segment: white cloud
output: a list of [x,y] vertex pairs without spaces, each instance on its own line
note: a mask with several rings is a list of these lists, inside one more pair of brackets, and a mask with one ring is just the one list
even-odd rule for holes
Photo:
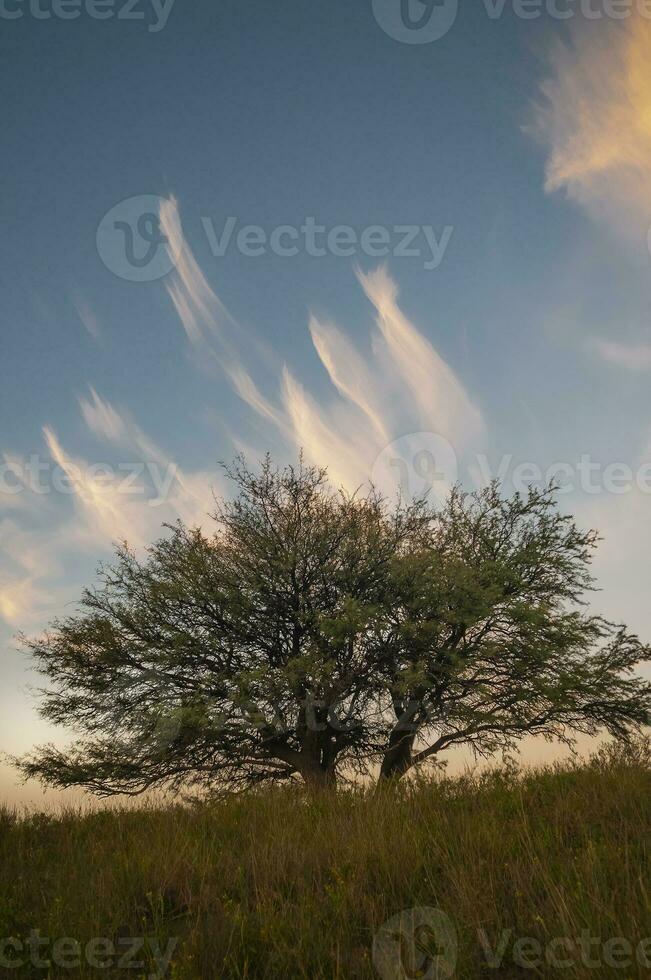
[[646,372],[651,370],[651,344],[644,344],[630,345],[602,340],[595,340],[594,345],[596,351],[603,359],[617,366],[633,372]]
[[[314,463],[327,467],[334,481],[353,489],[370,479],[375,459],[390,441],[409,432],[428,430],[446,437],[459,449],[483,431],[482,417],[452,369],[401,311],[397,301],[397,286],[383,267],[358,278],[376,313],[376,326],[369,357],[361,354],[342,330],[326,320],[311,315],[308,326],[314,347],[334,389],[330,395],[317,399],[288,365],[278,366],[278,392],[267,397],[254,379],[250,366],[265,352],[262,344],[248,336],[210,286],[182,232],[176,200],[170,199],[161,208],[161,229],[169,240],[170,253],[178,256],[176,267],[167,280],[167,289],[192,347],[201,353],[202,362],[210,361],[223,369],[234,391],[283,441],[289,454],[294,455],[300,447]],[[267,368],[276,366],[274,356],[265,358]]]
[[401,383],[400,395],[408,398],[415,408],[414,421],[458,444],[464,444],[479,434],[484,426],[481,415],[454,372],[429,342],[406,317],[397,303],[398,291],[397,286],[383,266],[368,275],[359,274],[359,279],[366,294],[375,307],[377,314],[377,324],[386,347],[387,360],[385,371]]
[[651,20],[633,14],[628,20],[584,28],[570,45],[558,44],[553,50],[550,76],[542,87],[543,99],[538,108],[533,128],[547,148],[546,187],[550,192],[562,189],[592,214],[605,219],[620,232],[639,241],[645,236],[651,217],[651,189],[648,178],[651,159]]
[[83,417],[89,429],[97,436],[110,442],[121,443],[127,438],[127,427],[123,418],[109,403],[100,398],[95,389],[90,387],[90,400],[81,397],[79,401]]
[[81,322],[89,335],[99,345],[102,340],[102,330],[100,322],[97,316],[80,294],[77,293],[72,296],[72,302]]
[[[84,556],[93,560],[109,556],[116,541],[128,540],[133,547],[141,548],[162,534],[162,525],[180,518],[191,525],[204,523],[214,507],[213,491],[219,480],[217,472],[200,471],[186,473],[126,416],[92,390],[90,399],[80,399],[81,412],[92,434],[126,450],[123,465],[99,464],[69,453],[50,425],[42,430],[51,463],[41,475],[43,487],[36,491],[27,479],[17,497],[0,496],[0,518],[8,500],[20,499],[21,505],[14,520],[0,519],[0,619],[14,627],[30,629],[52,615],[71,584],[65,561]],[[25,472],[25,461],[11,456],[16,472]],[[60,588],[62,579],[68,583],[67,589]]]
[[129,540],[139,547],[144,543],[143,535],[145,530],[141,521],[135,519],[128,495],[120,490],[120,476],[105,476],[96,474],[86,461],[74,458],[68,454],[51,428],[45,426],[44,437],[53,461],[62,470],[74,492],[72,498],[80,513],[79,537],[89,531],[98,546],[115,541]]
[[388,441],[389,433],[382,415],[382,394],[378,380],[369,369],[366,362],[343,333],[336,326],[323,322],[312,316],[309,325],[310,333],[316,350],[333,384],[344,398],[356,405],[364,414],[381,440]]
[[[332,481],[352,489],[370,481],[375,460],[390,441],[407,434],[427,430],[451,439],[461,449],[482,430],[482,418],[452,369],[408,319],[398,305],[396,285],[384,268],[358,277],[377,314],[367,353],[362,353],[343,330],[324,319],[312,316],[307,325],[318,357],[332,386],[330,392],[317,397],[291,368],[270,357],[265,362],[267,373],[277,367],[276,391],[267,396],[251,373],[266,348],[241,328],[212,289],[183,235],[176,203],[172,198],[161,207],[161,227],[178,262],[165,284],[192,348],[199,353],[202,365],[209,361],[224,371],[235,392],[252,409],[260,425],[261,453],[279,439],[290,459],[301,447],[312,462],[328,467]],[[11,509],[26,519],[2,530],[4,553],[0,558],[0,614],[12,622],[33,618],[49,591],[56,595],[55,580],[61,577],[61,555],[80,553],[98,558],[109,554],[114,541],[126,539],[138,549],[159,535],[162,524],[180,517],[187,523],[203,523],[214,505],[215,472],[186,472],[145,433],[129,413],[111,403],[92,388],[79,401],[80,411],[90,433],[101,442],[120,450],[124,463],[140,463],[144,468],[127,485],[119,469],[98,467],[69,451],[51,425],[44,427],[45,443],[52,463],[67,477],[70,492],[40,496],[26,489],[19,506]],[[47,507],[50,511],[45,529],[35,530]],[[230,423],[229,433],[234,446],[242,439]],[[38,561],[26,560],[25,555],[38,555]],[[6,546],[11,537],[13,553]],[[160,485],[152,485],[152,473]]]
[[338,403],[329,408],[319,405],[315,400],[286,368],[283,373],[282,393],[283,401],[293,436],[294,450],[303,449],[308,459],[318,465],[327,467],[332,482],[352,490],[369,480],[373,461],[380,445],[372,432],[365,428],[361,415],[355,407],[352,413],[347,410],[345,405]]

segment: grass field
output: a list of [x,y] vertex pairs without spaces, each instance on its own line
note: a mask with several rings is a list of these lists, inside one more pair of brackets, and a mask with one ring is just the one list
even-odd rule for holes
[[[624,757],[615,752],[585,763],[518,773],[506,770],[423,783],[407,791],[377,795],[347,792],[310,798],[290,791],[269,792],[191,807],[173,806],[26,816],[0,810],[0,951],[2,976],[99,976],[199,978],[534,977],[651,977],[651,773],[648,750]],[[454,972],[450,970],[455,935],[459,947]],[[419,910],[383,927],[400,911]]]

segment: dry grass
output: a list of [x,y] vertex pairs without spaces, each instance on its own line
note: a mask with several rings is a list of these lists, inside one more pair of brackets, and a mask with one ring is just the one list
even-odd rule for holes
[[[459,937],[458,977],[651,977],[651,969],[636,960],[635,946],[650,935],[651,771],[643,752],[632,758],[602,757],[600,761],[517,774],[508,770],[420,784],[410,790],[379,796],[345,793],[308,799],[293,792],[271,792],[193,807],[178,806],[24,817],[0,810],[0,936],[24,941],[35,928],[50,940],[72,936],[84,946],[92,937],[106,937],[123,956],[130,937],[148,937],[145,966],[127,971],[114,966],[99,970],[84,963],[80,968],[35,968],[22,951],[22,968],[0,970],[6,976],[151,976],[158,972],[151,943],[178,939],[167,975],[174,978],[377,978],[372,959],[373,935],[397,911],[416,906],[436,906],[452,918]],[[601,965],[588,967],[575,946],[571,966],[561,968],[542,960],[535,969],[519,965],[515,939],[532,936],[545,947],[555,937],[579,938],[584,929],[599,940],[588,954]],[[479,931],[494,948],[508,929],[503,961],[498,968],[489,967]],[[601,944],[618,936],[631,943],[630,966],[615,966],[627,956]]]

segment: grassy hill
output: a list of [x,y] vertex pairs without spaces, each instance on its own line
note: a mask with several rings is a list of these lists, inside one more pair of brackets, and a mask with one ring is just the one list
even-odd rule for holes
[[[509,769],[424,783],[384,796],[348,792],[311,798],[284,790],[192,806],[176,805],[82,813],[21,816],[8,810],[0,811],[0,950],[2,976],[50,977],[95,976],[199,978],[532,977],[651,977],[651,773],[648,750],[641,746],[634,753],[605,752],[588,762],[518,773]],[[455,939],[458,945],[455,970],[451,972]],[[397,913],[417,909],[386,925]]]

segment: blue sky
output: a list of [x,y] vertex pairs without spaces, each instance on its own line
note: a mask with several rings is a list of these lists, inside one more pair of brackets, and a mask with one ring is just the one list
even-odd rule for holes
[[[602,588],[596,606],[651,638],[648,608],[649,382],[651,367],[649,257],[651,130],[650,20],[633,0],[618,20],[607,2],[559,4],[574,17],[560,20],[548,1],[528,20],[514,4],[461,3],[450,29],[439,39],[413,44],[392,35],[400,0],[287,0],[276,4],[175,0],[162,19],[145,0],[127,18],[124,0],[105,7],[113,16],[101,21],[80,1],[76,19],[60,19],[55,0],[6,0],[1,6],[3,115],[1,280],[3,357],[0,519],[0,747],[16,753],[49,736],[26,693],[30,666],[11,638],[20,630],[37,631],[74,601],[118,536],[142,546],[174,515],[201,522],[221,481],[217,463],[240,450],[290,459],[300,445],[340,481],[385,480],[389,493],[396,455],[418,483],[420,459],[442,454],[443,488],[456,476],[470,487],[502,464],[507,489],[519,464],[564,466],[571,486],[561,503],[606,536],[596,568]],[[229,217],[236,228],[224,255],[212,254],[211,233],[219,237]],[[137,258],[147,258],[149,233],[157,265],[130,265],[126,250],[130,224]],[[44,493],[22,486],[34,458],[42,467]],[[324,229],[318,256],[300,229],[311,219]],[[389,254],[372,256],[363,244],[373,227]],[[159,503],[150,476],[176,474]],[[588,489],[576,468],[587,456],[596,469]],[[0,793],[19,795],[7,768],[0,770]],[[237,247],[237,235],[250,225],[258,246]],[[281,254],[269,241],[281,229],[293,255]],[[414,18],[430,16],[420,0],[410,0]],[[56,489],[67,472],[73,492]],[[109,468],[100,490],[97,463]],[[19,798],[40,798],[29,786]]]

